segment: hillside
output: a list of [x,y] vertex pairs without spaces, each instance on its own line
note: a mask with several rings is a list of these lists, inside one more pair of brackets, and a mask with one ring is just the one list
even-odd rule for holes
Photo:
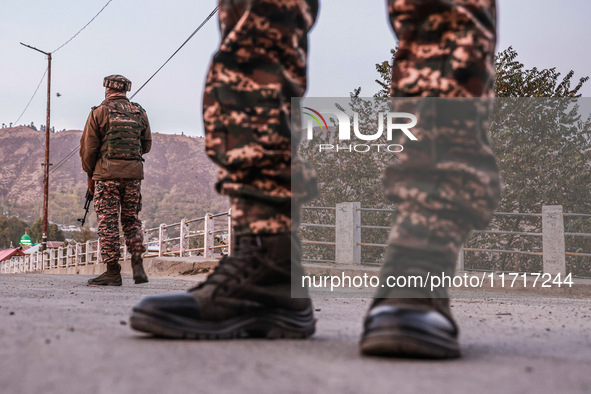
[[[226,199],[216,194],[213,187],[217,170],[204,153],[203,138],[153,133],[153,150],[145,156],[145,170],[146,178],[143,183],[143,209],[140,217],[149,227],[162,223],[173,223],[184,217],[191,218],[202,216],[205,212],[219,212],[227,209]],[[45,133],[25,127],[0,128],[0,214],[17,215],[22,219],[32,223],[36,218],[41,216],[43,183],[43,167],[45,143]],[[52,166],[50,172],[49,220],[58,223],[75,225],[77,218],[82,216],[86,186],[86,174],[82,171],[78,154],[78,147],[81,131],[71,130],[50,134],[50,162]],[[93,226],[97,219],[93,212],[89,221]]]

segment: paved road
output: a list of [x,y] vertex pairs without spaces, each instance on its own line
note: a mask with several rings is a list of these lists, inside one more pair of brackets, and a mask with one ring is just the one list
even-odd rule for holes
[[472,393],[500,392],[505,393],[587,393],[591,392],[591,303],[589,299],[547,298],[524,294],[461,293],[452,306],[462,328],[463,359],[446,362],[372,359],[359,357],[357,343],[361,330],[361,318],[368,306],[369,300],[316,300],[318,328],[314,339],[303,341],[173,341],[149,338],[131,331],[127,323],[129,310],[141,296],[183,290],[196,282],[177,278],[153,278],[147,285],[133,286],[129,277],[124,277],[124,286],[119,288],[85,287],[87,276],[21,274],[17,275],[0,275],[0,393],[194,393],[199,392],[296,393],[300,392],[383,393],[439,392]]

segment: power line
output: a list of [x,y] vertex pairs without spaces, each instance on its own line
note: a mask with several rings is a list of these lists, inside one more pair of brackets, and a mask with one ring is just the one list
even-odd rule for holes
[[19,121],[25,112],[27,110],[33,99],[36,95],[41,84],[45,78],[46,74],[47,74],[48,68],[46,68],[45,71],[34,92],[24,109],[21,113],[17,120],[13,123],[16,127],[18,121]]
[[69,39],[56,49],[51,53],[53,53],[57,52],[59,50],[69,43],[71,41],[89,25],[99,16],[106,7],[110,4],[112,0],[108,0],[108,1],[99,11],[93,18],[76,33]]
[[59,169],[69,158],[71,158],[78,149],[79,148],[79,144],[76,148],[69,153],[61,160],[56,164],[51,167],[50,173],[52,173]]
[[[109,0],[94,17],[76,33],[69,39],[52,52],[54,53],[62,48],[70,42],[91,23],[95,20],[98,16],[109,4],[113,0]],[[36,95],[41,84],[47,73],[48,69],[46,69],[35,91],[24,109],[21,113],[19,117],[14,123],[16,125],[28,108],[32,101]]]
[[151,80],[170,60],[178,53],[189,40],[191,40],[196,33],[213,17],[218,10],[219,6],[216,6],[214,9],[206,18],[180,46],[156,71],[130,98],[130,100],[134,98]]
[[[215,8],[205,19],[193,32],[173,54],[165,61],[163,65],[159,67],[156,71],[130,98],[130,100],[141,91],[160,70],[171,60],[190,39],[209,21],[218,10],[219,6],[216,6]],[[78,145],[61,160],[52,168],[51,172],[53,172],[63,165],[68,159],[72,157],[75,152],[79,149],[80,145]],[[108,0],[110,1],[102,8],[104,9],[112,0]]]

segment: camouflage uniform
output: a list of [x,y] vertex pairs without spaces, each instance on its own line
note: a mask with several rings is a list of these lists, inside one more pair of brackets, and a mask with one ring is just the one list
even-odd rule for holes
[[219,192],[231,197],[233,226],[237,234],[275,234],[291,230],[291,164],[292,160],[291,109],[291,97],[301,97],[306,90],[307,34],[314,23],[318,8],[316,0],[220,0],[219,16],[222,41],[218,51],[213,57],[207,78],[203,103],[203,111],[206,139],[206,153],[221,168],[217,188]]
[[118,264],[120,257],[119,212],[121,216],[121,223],[125,238],[125,242],[131,255],[140,255],[146,251],[143,242],[143,234],[142,225],[138,215],[141,210],[141,180],[119,179],[112,180],[96,181],[95,186],[94,204],[98,222],[98,234],[100,239],[101,257],[106,264]]
[[[219,14],[222,39],[219,50],[213,57],[207,79],[203,104],[207,155],[221,167],[217,190],[232,197],[233,223],[238,233],[276,233],[290,230],[291,176],[292,140],[300,139],[290,131],[291,97],[302,97],[306,87],[307,33],[315,21],[318,5],[315,0],[221,0]],[[391,243],[423,248],[426,243],[455,254],[469,230],[488,223],[499,194],[498,171],[484,133],[467,136],[456,145],[442,144],[444,140],[454,141],[465,133],[456,129],[456,135],[445,135],[436,130],[423,130],[418,139],[425,142],[404,150],[397,165],[388,169],[384,180],[387,197],[399,203],[400,214],[390,237]],[[390,21],[401,42],[393,69],[392,95],[405,97],[422,96],[468,97],[492,95],[493,58],[495,45],[495,0],[414,1],[410,0],[389,0]],[[415,155],[411,151],[429,151],[432,144],[439,150],[447,148],[447,152]],[[418,188],[431,190],[424,198],[415,199]],[[443,205],[448,213],[437,216]]]
[[141,210],[141,181],[144,177],[142,155],[149,152],[151,148],[151,131],[145,110],[138,104],[129,102],[125,92],[130,90],[131,83],[125,76],[113,75],[105,78],[103,85],[106,89],[106,98],[99,106],[92,109],[81,138],[80,153],[83,169],[94,181],[95,192],[94,197],[94,205],[98,220],[98,233],[100,242],[102,259],[107,265],[107,277],[91,279],[90,284],[112,284],[117,285],[121,283],[119,272],[121,268],[119,264],[120,251],[119,214],[128,250],[132,257],[132,265],[135,283],[146,283],[147,279],[142,264],[142,254],[146,251],[143,242],[143,231],[138,215]]
[[[148,297],[135,306],[131,319],[132,328],[162,336],[177,338],[239,338],[251,336],[303,338],[315,332],[311,303],[290,297],[288,263],[299,267],[299,243],[292,241],[291,259],[286,249],[289,242],[286,235],[297,228],[297,218],[291,215],[291,205],[297,205],[314,194],[314,182],[305,183],[312,173],[297,156],[298,133],[290,127],[291,97],[301,97],[306,90],[307,33],[314,24],[318,8],[317,0],[219,0],[219,15],[222,39],[219,50],[213,57],[207,79],[203,103],[207,155],[221,167],[216,190],[231,197],[234,230],[240,236],[236,254],[223,258],[208,279],[186,294]],[[469,230],[486,225],[499,196],[498,171],[484,131],[488,106],[468,101],[459,106],[476,117],[445,119],[445,108],[438,104],[426,114],[429,127],[416,131],[420,143],[408,144],[396,165],[388,167],[384,179],[386,196],[399,204],[399,214],[391,233],[383,273],[423,274],[437,267],[439,260],[444,271],[452,271],[458,249]],[[388,0],[391,22],[400,39],[400,46],[393,69],[392,94],[404,97],[476,97],[492,95],[493,58],[496,34],[494,0]],[[393,300],[401,295],[381,291],[367,316],[361,350],[369,354],[391,353],[430,357],[453,357],[458,356],[457,331],[445,300],[446,293],[414,297],[410,308],[403,310],[394,305],[380,304],[383,299]],[[280,324],[287,315],[291,324]]]

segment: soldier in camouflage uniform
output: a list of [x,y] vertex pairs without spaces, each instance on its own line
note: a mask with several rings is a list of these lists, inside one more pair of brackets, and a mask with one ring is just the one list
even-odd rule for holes
[[[204,117],[207,153],[221,168],[216,190],[229,196],[232,204],[232,218],[237,237],[234,255],[224,258],[206,281],[185,294],[145,298],[135,307],[131,319],[132,328],[161,336],[183,338],[229,338],[254,336],[304,338],[314,333],[314,320],[310,301],[289,297],[289,263],[296,267],[291,275],[301,273],[299,240],[294,235],[299,219],[291,215],[290,205],[297,206],[315,194],[314,182],[306,182],[309,171],[297,156],[298,133],[290,128],[291,97],[301,97],[306,90],[307,34],[314,23],[319,8],[316,0],[220,0],[219,16],[222,39],[219,51],[214,55],[207,79],[204,100]],[[487,225],[499,196],[499,177],[495,161],[487,141],[483,120],[456,119],[443,126],[417,130],[419,141],[400,155],[398,162],[387,169],[384,178],[386,196],[399,204],[399,213],[390,235],[382,275],[425,275],[428,271],[452,273],[459,248],[470,230]],[[480,97],[493,95],[493,60],[496,37],[496,0],[388,0],[391,23],[400,40],[392,75],[392,95],[400,97]],[[366,318],[361,350],[364,354],[444,358],[458,356],[457,327],[450,312],[445,288],[434,294],[418,292],[411,297],[385,287],[378,293]],[[468,102],[467,106],[476,106],[482,119],[486,118],[487,108]],[[291,243],[291,257],[287,251]]]
[[133,277],[136,284],[149,282],[143,267],[142,254],[146,251],[143,242],[143,231],[138,215],[141,210],[141,181],[144,177],[142,156],[150,151],[152,140],[150,128],[146,112],[139,104],[130,102],[125,95],[131,89],[131,81],[120,75],[112,75],[104,78],[105,99],[100,106],[93,108],[88,118],[80,143],[80,153],[83,169],[88,175],[88,188],[94,196],[94,204],[97,217],[101,256],[108,269],[105,273],[88,281],[88,285],[102,285],[119,286],[123,283],[121,279],[119,218],[120,218],[126,244],[132,258]]

